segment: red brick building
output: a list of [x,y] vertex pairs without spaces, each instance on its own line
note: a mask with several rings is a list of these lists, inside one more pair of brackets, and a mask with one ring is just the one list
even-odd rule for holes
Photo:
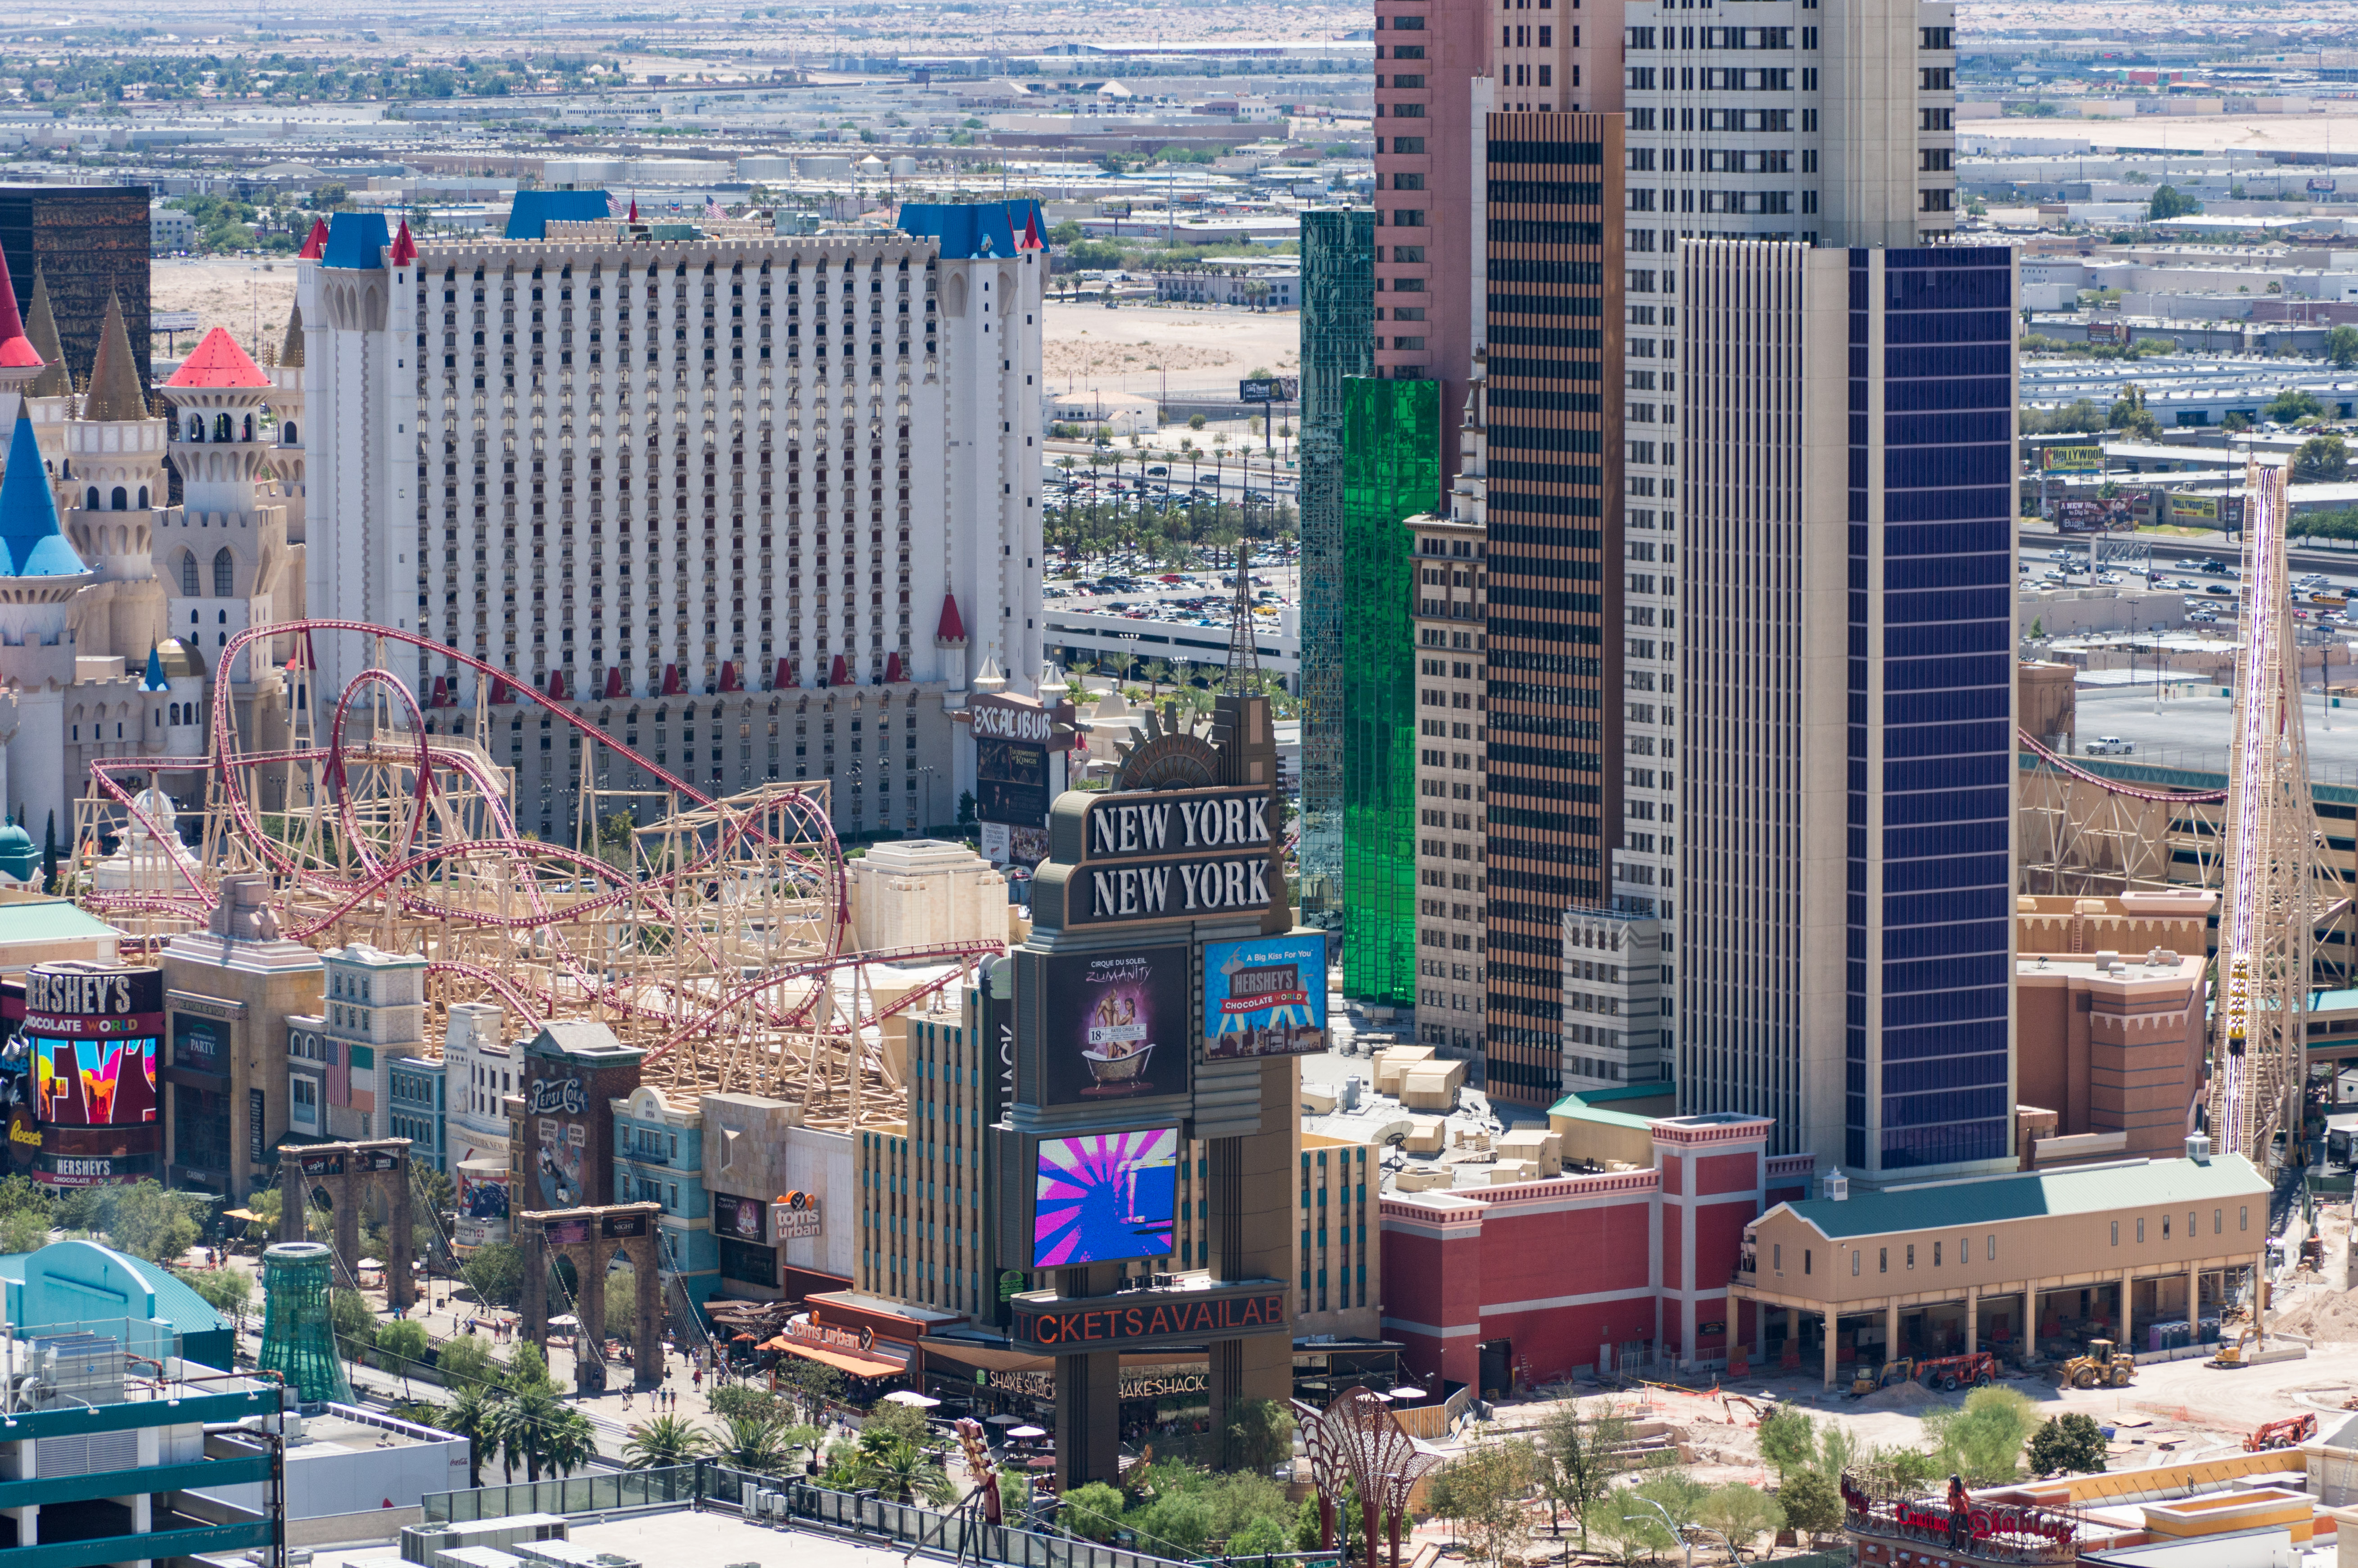
[[1775,1203],[1808,1196],[1813,1156],[1768,1156],[1770,1120],[1717,1114],[1655,1119],[1619,1118],[1650,1144],[1651,1162],[1483,1187],[1393,1193],[1379,1206],[1385,1264],[1384,1333],[1404,1344],[1407,1367],[1485,1389],[1552,1380],[1576,1369],[1628,1361],[1711,1362],[1725,1356],[1726,1291],[1745,1227]]

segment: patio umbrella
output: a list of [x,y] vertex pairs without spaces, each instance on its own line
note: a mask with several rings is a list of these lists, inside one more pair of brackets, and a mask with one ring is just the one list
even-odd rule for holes
[[547,1324],[552,1327],[579,1327],[579,1319],[575,1315],[568,1314],[556,1316],[549,1319]]
[[1389,1398],[1404,1400],[1422,1399],[1427,1391],[1419,1387],[1405,1385],[1388,1390]]
[[984,1419],[988,1424],[1010,1426],[1019,1423],[1020,1418],[1003,1412],[991,1415]]
[[1025,1439],[1047,1436],[1045,1430],[1033,1425],[1023,1425],[1009,1429],[1007,1435],[1012,1438]]
[[902,1390],[884,1395],[884,1400],[918,1408],[932,1408],[939,1405],[942,1401],[913,1390]]

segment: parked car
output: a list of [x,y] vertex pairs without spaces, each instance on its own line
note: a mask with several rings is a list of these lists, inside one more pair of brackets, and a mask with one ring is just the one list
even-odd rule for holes
[[2083,748],[2087,755],[2129,755],[2134,753],[2134,743],[2119,737],[2104,736],[2091,741]]

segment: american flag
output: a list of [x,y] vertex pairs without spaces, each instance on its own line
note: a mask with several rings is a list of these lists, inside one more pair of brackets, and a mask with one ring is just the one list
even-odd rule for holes
[[609,198],[609,214],[611,218],[622,218],[625,212],[625,206],[621,199],[610,193]]
[[726,219],[728,214],[715,198],[708,197],[704,215],[708,220],[718,221]]

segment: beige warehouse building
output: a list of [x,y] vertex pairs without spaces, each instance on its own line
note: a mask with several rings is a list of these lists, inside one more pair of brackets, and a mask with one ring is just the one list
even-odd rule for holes
[[2213,1314],[2245,1292],[2263,1265],[2270,1184],[2242,1156],[2211,1154],[2198,1137],[2186,1156],[1847,1194],[1839,1177],[1829,1196],[1777,1206],[1748,1228],[1726,1303],[1730,1323],[1747,1336],[1755,1361],[1818,1361],[1831,1387],[1840,1362],[1998,1348],[2018,1355],[2027,1322],[2041,1338],[2110,1337],[2136,1351],[2141,1325]]

